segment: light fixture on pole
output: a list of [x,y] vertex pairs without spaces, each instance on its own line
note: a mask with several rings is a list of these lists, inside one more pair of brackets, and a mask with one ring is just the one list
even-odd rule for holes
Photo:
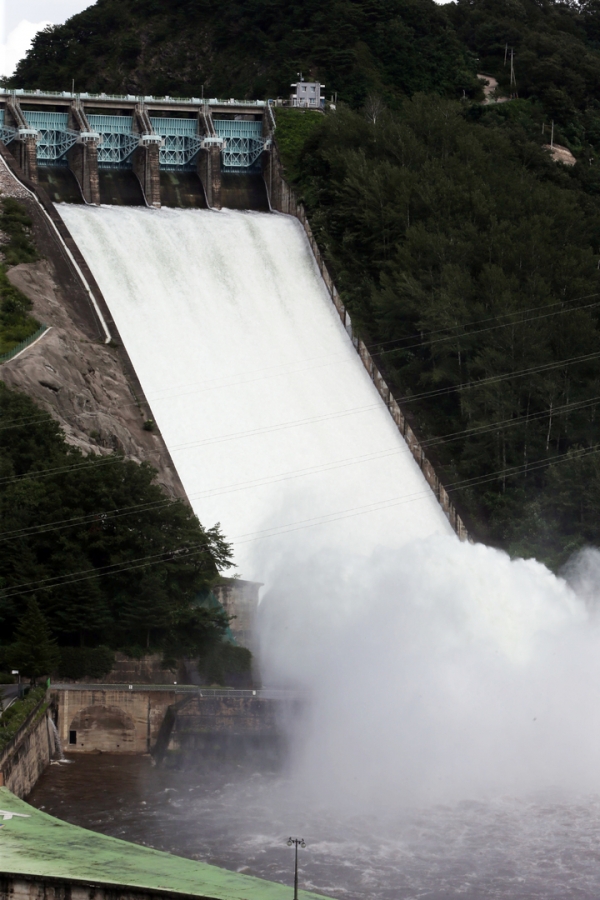
[[298,847],[306,848],[306,844],[303,838],[295,838],[289,837],[286,845],[291,846],[295,845],[295,857],[294,880],[294,896],[293,900],[298,900]]

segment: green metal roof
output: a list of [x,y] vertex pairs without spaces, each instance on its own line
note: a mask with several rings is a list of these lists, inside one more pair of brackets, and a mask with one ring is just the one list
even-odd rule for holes
[[[162,891],[211,900],[284,900],[292,895],[292,888],[229,871],[109,837],[66,823],[28,805],[4,788],[0,788],[0,873],[56,878],[89,884],[134,887],[151,891]],[[327,900],[321,895],[300,891],[301,900]],[[15,814],[11,819],[2,813]]]

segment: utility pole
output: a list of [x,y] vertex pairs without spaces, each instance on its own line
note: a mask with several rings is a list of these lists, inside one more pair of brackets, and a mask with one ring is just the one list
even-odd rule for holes
[[550,145],[552,149],[553,148],[554,130],[554,120],[552,120],[551,135],[551,141]]
[[508,43],[505,44],[505,50],[504,65],[505,67],[507,62],[508,48]]
[[287,842],[287,846],[291,846],[295,845],[295,858],[294,881],[294,895],[293,900],[298,900],[298,847],[306,848],[305,840],[301,838],[299,839],[290,837]]
[[510,62],[510,77],[511,97],[514,98],[518,97],[516,78],[515,74],[514,65],[514,48],[511,47]]

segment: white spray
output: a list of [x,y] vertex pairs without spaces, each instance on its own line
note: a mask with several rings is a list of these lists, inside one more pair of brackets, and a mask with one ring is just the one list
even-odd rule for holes
[[462,545],[455,538],[334,314],[298,224],[289,218],[226,212],[60,209],[101,286],[195,508],[205,526],[221,520],[226,536],[233,539],[241,576],[268,582],[261,615],[262,655],[267,680],[304,686],[312,696],[310,717],[293,741],[295,772],[303,791],[334,805],[354,804],[361,808],[542,788],[600,789],[600,642],[593,603],[597,590],[600,554],[585,554],[569,574],[572,587],[534,561],[512,561],[504,554],[483,546]]

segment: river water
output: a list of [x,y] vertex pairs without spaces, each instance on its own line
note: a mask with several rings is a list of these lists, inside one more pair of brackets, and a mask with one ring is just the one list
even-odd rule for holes
[[290,885],[293,854],[285,843],[290,833],[306,838],[307,848],[300,852],[300,886],[343,900],[446,900],[457,897],[532,900],[597,899],[600,894],[600,799],[551,796],[440,805],[383,816],[333,813],[303,802],[282,774],[215,761],[182,771],[154,767],[149,758],[103,755],[73,756],[69,765],[53,765],[43,774],[28,802],[69,822],[112,836]]
[[477,900],[599,900],[600,884],[600,552],[588,549],[565,582],[533,560],[516,560],[483,545],[460,544],[351,345],[324,288],[300,225],[289,217],[199,210],[144,210],[61,206],[61,212],[105,296],[196,513],[207,528],[220,521],[242,577],[265,583],[260,611],[260,661],[265,683],[301,688],[314,698],[311,713],[291,738],[290,776],[253,765],[211,761],[180,771],[153,768],[148,758],[75,757],[70,765],[52,766],[35,789],[31,802],[69,821],[125,839],[289,884],[294,856],[285,843],[290,834],[307,839],[300,857],[302,886],[342,900],[448,900],[457,896]]

